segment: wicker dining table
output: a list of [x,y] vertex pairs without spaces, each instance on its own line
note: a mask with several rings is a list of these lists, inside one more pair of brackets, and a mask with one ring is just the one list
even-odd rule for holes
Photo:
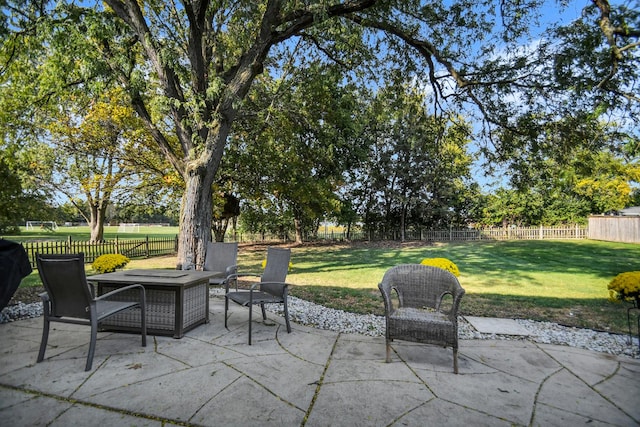
[[[118,288],[133,284],[140,284],[144,286],[146,297],[146,307],[147,329],[148,334],[172,336],[176,338],[182,338],[186,332],[202,324],[209,322],[209,279],[218,276],[222,276],[224,272],[187,270],[135,269],[95,275],[86,277],[88,281],[97,285],[97,294],[102,295]],[[128,310],[113,316],[101,323],[102,330],[125,332],[140,332],[140,310]],[[135,298],[133,289],[131,296],[124,292],[114,296],[114,300],[124,300]]]

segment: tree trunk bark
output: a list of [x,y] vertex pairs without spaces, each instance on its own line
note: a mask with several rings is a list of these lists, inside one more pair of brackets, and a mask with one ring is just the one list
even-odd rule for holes
[[89,225],[90,229],[90,242],[100,242],[104,240],[104,222],[105,218],[106,206],[102,206],[97,204],[90,205],[90,221]]
[[204,263],[207,244],[211,240],[212,208],[212,192],[211,188],[212,180],[207,174],[194,171],[188,175],[185,185],[185,192],[182,199],[181,206],[178,246],[177,269],[191,269],[200,268]]
[[302,221],[297,218],[294,218],[295,235],[296,243],[300,243],[299,244],[303,243],[303,238]]
[[401,207],[400,228],[400,241],[403,242],[405,241],[405,226],[406,208],[406,204],[402,203]]
[[218,220],[214,220],[212,223],[213,235],[216,242],[224,242],[224,240],[228,226],[229,218],[223,218]]

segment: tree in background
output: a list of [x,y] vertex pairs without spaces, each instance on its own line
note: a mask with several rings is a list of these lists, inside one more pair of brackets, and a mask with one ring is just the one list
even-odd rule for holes
[[[281,221],[267,221],[258,229],[282,234],[292,230],[298,243],[316,234],[320,221],[336,214],[341,204],[337,194],[345,171],[354,164],[358,147],[356,136],[358,124],[356,94],[352,85],[344,84],[339,68],[312,64],[305,70],[295,70],[280,79],[270,79],[268,75],[261,77],[248,97],[247,118],[239,121],[242,132],[235,133],[228,157],[235,160],[234,167],[236,189],[242,197],[243,212],[254,212],[249,216],[255,220],[269,216],[293,219],[289,227]],[[248,215],[242,221],[247,225]]]
[[[638,83],[639,64],[640,10],[634,2],[611,5],[608,1],[596,0],[585,5],[581,15],[567,25],[554,25],[531,53],[540,69],[530,77],[538,82],[528,91],[517,90],[519,85],[514,85],[515,92],[509,101],[519,106],[522,113],[510,119],[510,124],[491,134],[493,143],[484,150],[487,170],[491,170],[494,165],[501,165],[509,178],[512,188],[524,193],[532,188],[549,202],[544,208],[552,211],[544,217],[554,221],[570,221],[577,218],[585,220],[589,213],[600,213],[620,208],[635,179],[633,170],[640,154],[640,87]],[[616,168],[604,158],[615,158]],[[607,169],[607,173],[597,172],[600,167]],[[618,190],[623,197],[612,196]],[[539,78],[543,75],[548,76],[546,81]],[[599,167],[590,167],[595,161]]]
[[148,136],[119,91],[111,91],[103,94],[97,99],[79,99],[75,97],[66,103],[61,103],[55,120],[51,121],[48,127],[51,142],[41,144],[34,156],[32,168],[37,183],[67,197],[90,226],[90,241],[102,241],[107,209],[115,192],[121,189],[127,179],[131,179],[135,172],[125,160],[136,155]]
[[505,228],[509,226],[529,226],[538,224],[542,215],[543,207],[543,201],[540,194],[533,192],[520,192],[516,190],[500,188],[487,197],[486,204],[480,224],[486,226],[501,226]]
[[16,234],[20,232],[18,225],[22,225],[28,220],[52,220],[54,217],[54,209],[46,204],[46,200],[41,194],[25,191],[22,186],[21,173],[15,168],[19,167],[16,162],[4,157],[7,152],[3,152],[0,157],[0,233],[7,234]]
[[[20,66],[36,78],[27,85],[43,100],[56,91],[80,86],[98,76],[106,76],[126,89],[133,107],[165,157],[184,182],[180,227],[178,264],[189,258],[200,264],[211,236],[212,190],[232,128],[256,77],[271,68],[276,76],[282,69],[281,52],[291,50],[298,41],[305,46],[299,57],[310,51],[320,52],[328,62],[337,63],[371,83],[384,81],[392,70],[402,70],[406,81],[425,80],[432,89],[435,109],[443,110],[450,103],[462,107],[472,105],[483,119],[488,138],[499,127],[518,132],[514,116],[527,113],[533,126],[545,121],[544,114],[536,117],[532,112],[614,109],[621,114],[632,113],[637,103],[636,73],[637,47],[630,38],[637,37],[637,11],[623,7],[610,8],[606,0],[594,2],[600,26],[586,25],[579,35],[598,35],[583,57],[574,62],[572,48],[583,45],[585,39],[566,37],[567,45],[544,41],[533,50],[521,49],[532,41],[527,32],[535,20],[539,1],[469,2],[465,0],[441,2],[422,2],[359,0],[333,1],[238,1],[234,2],[188,1],[177,3],[106,0],[106,6],[62,1],[53,5],[39,1],[3,1],[1,18],[5,25],[3,51],[6,57],[21,56]],[[43,56],[17,54],[19,48],[39,50],[47,46]],[[20,80],[5,80],[16,86]],[[588,84],[589,76],[599,84]],[[499,154],[503,146],[493,147]]]
[[406,228],[440,227],[467,222],[461,208],[470,195],[468,191],[473,187],[469,171],[473,158],[467,151],[471,133],[469,125],[461,118],[452,114],[437,116],[430,114],[427,108],[427,97],[417,88],[401,84],[388,86],[379,91],[365,114],[363,135],[364,145],[369,147],[369,151],[359,168],[352,172],[351,195],[358,203],[365,227],[370,231],[383,232],[398,231],[403,241]]
[[[633,195],[640,182],[640,163],[637,148],[639,139],[620,131],[621,127],[611,122],[604,121],[598,113],[568,115],[562,119],[547,124],[533,133],[520,135],[507,131],[499,136],[509,140],[504,143],[512,148],[503,160],[508,166],[510,182],[513,191],[498,191],[490,199],[493,205],[492,212],[484,217],[483,222],[494,225],[503,224],[550,225],[572,223],[585,223],[590,214],[600,214],[619,210],[633,204]],[[496,203],[506,206],[512,202],[513,208],[511,212],[497,208]],[[507,194],[513,195],[510,202],[506,204]],[[502,211],[504,215],[496,214]]]

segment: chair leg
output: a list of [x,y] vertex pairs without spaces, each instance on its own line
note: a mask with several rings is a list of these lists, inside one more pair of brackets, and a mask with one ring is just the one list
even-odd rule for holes
[[[95,351],[97,336],[98,323],[95,315],[91,315],[91,334],[89,350],[87,357],[86,368],[85,366],[85,371],[89,371],[92,367],[92,363]],[[96,313],[91,313],[94,314]]]
[[457,374],[458,374],[458,350],[459,349],[455,348],[453,350],[453,361],[454,373]]
[[144,305],[143,303],[140,309],[141,311],[141,323],[142,343],[142,347],[146,347],[147,343],[147,339],[146,310]]
[[261,304],[261,310],[263,318],[263,320],[265,323],[267,319],[266,314],[265,305],[263,304]]
[[248,329],[249,327],[248,336],[248,344],[251,345],[252,324],[252,319],[253,305],[251,304],[248,305],[249,311],[249,324]]
[[44,358],[45,353],[48,340],[49,331],[50,327],[50,320],[49,322],[48,317],[45,313],[41,342],[39,352],[37,359],[37,362],[41,362]]
[[225,296],[225,308],[224,325],[226,329],[227,327],[227,314],[229,305],[229,301],[227,296]]
[[390,363],[391,361],[391,349],[390,342],[387,338],[386,343],[386,363]]
[[284,314],[287,330],[288,333],[291,333],[291,329],[290,325],[288,309],[287,302],[285,299],[284,304]]

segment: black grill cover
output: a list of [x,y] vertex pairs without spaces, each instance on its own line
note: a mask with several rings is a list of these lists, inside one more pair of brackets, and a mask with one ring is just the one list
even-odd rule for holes
[[32,270],[27,254],[23,247],[18,243],[3,239],[0,239],[0,311],[6,306],[19,286],[22,279],[30,274]]

